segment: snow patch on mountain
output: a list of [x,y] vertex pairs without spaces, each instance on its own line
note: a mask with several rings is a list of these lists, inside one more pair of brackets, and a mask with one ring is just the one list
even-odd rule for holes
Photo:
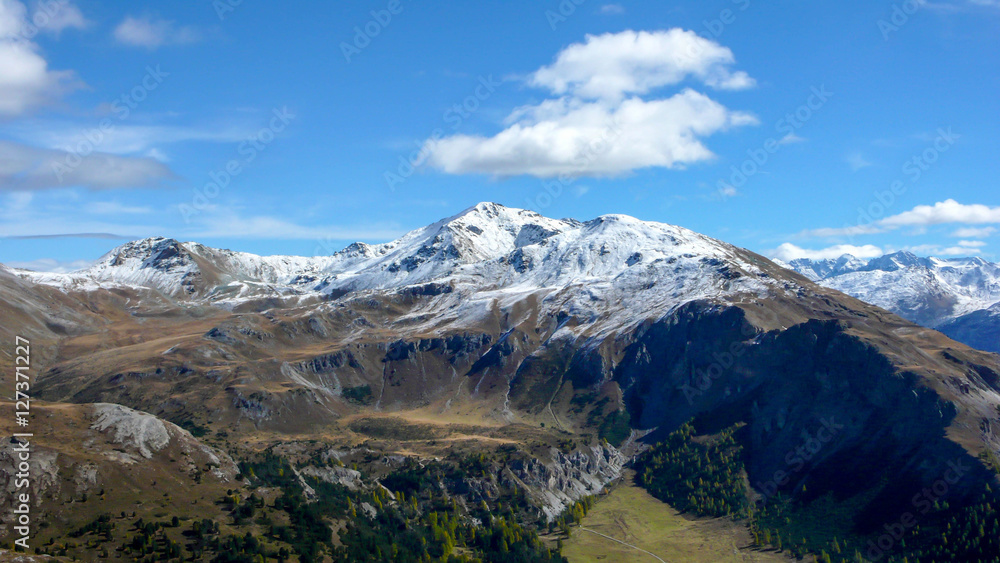
[[404,288],[433,282],[456,291],[460,305],[451,309],[472,317],[485,314],[483,300],[506,302],[532,292],[579,314],[593,316],[635,316],[635,311],[665,311],[694,299],[711,299],[741,293],[763,295],[777,286],[764,274],[748,252],[675,225],[642,221],[623,215],[607,215],[585,222],[569,219],[550,219],[532,211],[509,208],[493,203],[482,203],[384,244],[355,243],[332,255],[312,257],[275,256],[263,257],[159,237],[132,242],[114,249],[90,268],[69,274],[18,272],[24,279],[73,291],[88,291],[113,285],[154,290],[177,299],[205,301],[221,307],[234,307],[247,300],[272,296],[338,296],[350,293]]
[[952,319],[992,306],[1000,301],[1000,266],[977,257],[944,259],[919,257],[909,252],[898,252],[879,257],[866,262],[849,255],[833,260],[817,261],[802,259],[788,263],[791,268],[814,281],[891,311],[911,320],[930,327],[936,327]]

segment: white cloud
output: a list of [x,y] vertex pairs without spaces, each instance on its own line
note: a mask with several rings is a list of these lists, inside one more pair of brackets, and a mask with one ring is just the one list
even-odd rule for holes
[[886,229],[873,225],[857,225],[840,228],[823,228],[808,230],[800,234],[800,236],[809,237],[818,237],[825,238],[843,236],[851,236],[877,234],[886,232]]
[[129,206],[113,201],[97,201],[86,204],[83,208],[86,213],[100,215],[146,214],[151,213],[153,208],[146,206]]
[[88,260],[60,261],[52,259],[40,259],[30,262],[24,262],[16,261],[5,264],[12,268],[16,268],[41,272],[65,273],[83,269],[93,265],[95,261]]
[[974,240],[962,240],[958,242],[959,247],[972,248],[980,248],[986,246],[986,242],[982,241]]
[[204,215],[201,220],[202,224],[183,236],[187,238],[193,239],[218,238],[275,239],[305,239],[351,241],[362,240],[393,240],[406,232],[395,225],[367,225],[361,228],[350,228],[330,226],[310,226],[300,225],[281,218],[262,216],[243,217],[234,213],[227,212],[213,215]]
[[846,160],[852,171],[857,171],[863,168],[871,166],[873,164],[865,159],[863,155],[858,152],[847,154]]
[[968,256],[973,254],[977,254],[981,251],[976,248],[961,246],[942,247],[938,245],[929,244],[924,245],[910,246],[903,249],[916,254],[931,256]]
[[783,137],[777,142],[782,145],[786,145],[800,143],[808,140],[798,135],[794,132],[790,132]]
[[601,6],[600,13],[608,15],[619,15],[625,13],[625,9],[622,5],[618,4],[606,4]]
[[879,247],[872,245],[855,246],[851,245],[837,245],[815,250],[802,248],[790,243],[784,243],[770,253],[771,256],[785,262],[789,262],[796,259],[804,258],[812,260],[835,259],[845,254],[849,254],[861,259],[873,258],[883,255],[884,251]]
[[719,188],[716,193],[719,198],[726,199],[739,195],[739,191],[734,187],[730,185],[726,185]]
[[918,206],[909,211],[885,219],[879,222],[885,226],[894,227],[916,225],[934,225],[951,223],[974,224],[1000,223],[1000,207],[990,207],[980,204],[963,205],[952,199],[936,203],[932,206],[926,205]]
[[82,126],[78,123],[48,120],[25,120],[24,124],[11,128],[14,137],[25,142],[57,150],[73,150],[77,146],[92,144],[91,139],[98,138],[97,148],[104,152],[116,154],[144,154],[165,162],[164,154],[156,150],[162,145],[193,141],[223,143],[236,143],[246,140],[259,130],[259,126],[229,124],[217,126],[151,125],[132,125],[116,123],[112,129],[95,133],[96,125]]
[[85,29],[91,23],[87,21],[78,7],[68,0],[36,0],[33,6],[33,12],[30,23],[37,31],[54,34],[58,37],[64,29]]
[[122,156],[92,151],[84,157],[63,151],[43,149],[7,141],[0,141],[0,191],[8,190],[17,191],[38,190],[77,186],[97,190],[103,189],[156,187],[176,177],[165,164],[151,158]]
[[950,236],[960,238],[983,238],[988,237],[997,232],[997,228],[991,227],[978,228],[972,227],[965,228],[960,228],[953,232]]
[[427,143],[426,148],[430,164],[449,174],[479,173],[506,176],[527,174],[539,177],[568,176],[612,176],[647,167],[681,168],[685,165],[714,158],[713,154],[699,138],[736,126],[756,123],[756,119],[745,113],[733,112],[702,94],[689,89],[670,98],[648,102],[637,98],[628,99],[615,108],[604,102],[587,102],[566,98],[547,101],[538,106],[518,111],[526,115],[494,137],[458,135]]
[[201,34],[192,26],[178,26],[172,21],[147,16],[139,18],[128,16],[114,29],[114,36],[117,41],[124,44],[152,49],[167,45],[177,45],[194,43],[201,39]]
[[[951,199],[931,205],[922,205],[905,212],[882,219],[871,224],[850,226],[839,228],[826,228],[814,229],[803,232],[800,236],[823,237],[848,236],[878,234],[904,227],[916,227],[910,234],[922,234],[926,231],[922,227],[944,224],[986,224],[993,223],[1000,224],[1000,207],[991,207],[980,204],[963,204]],[[951,236],[960,237],[977,237],[988,236],[997,230],[993,226],[980,229],[959,229]]]
[[529,78],[529,84],[547,89],[557,95],[569,94],[584,99],[618,99],[631,94],[646,94],[657,88],[678,84],[690,76],[711,87],[721,89],[743,89],[753,87],[756,82],[744,72],[729,70],[735,61],[732,51],[691,31],[675,28],[664,31],[629,31],[586,36],[585,42],[571,45],[558,54],[554,63],[538,70]]
[[0,118],[21,116],[43,105],[53,102],[66,93],[81,86],[73,71],[54,71],[49,69],[47,61],[42,57],[36,44],[30,41],[35,34],[27,18],[27,10],[23,3],[16,0],[0,0]]
[[423,153],[431,166],[450,174],[478,173],[499,176],[531,175],[536,177],[571,176],[614,176],[649,167],[678,168],[715,157],[701,139],[733,127],[757,124],[757,119],[749,113],[732,111],[689,86],[669,97],[649,100],[639,97],[661,87],[678,84],[689,77],[715,88],[740,88],[752,86],[754,81],[745,74],[728,70],[734,59],[731,50],[689,31],[674,29],[662,32],[626,32],[587,37],[585,42],[574,44],[561,51],[552,65],[540,69],[529,77],[529,84],[547,89],[557,97],[515,109],[505,121],[507,128],[494,136],[458,135],[425,142]]

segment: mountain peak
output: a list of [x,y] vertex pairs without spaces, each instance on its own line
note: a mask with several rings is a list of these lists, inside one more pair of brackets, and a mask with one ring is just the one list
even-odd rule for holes
[[149,265],[178,258],[184,254],[183,246],[177,239],[155,236],[126,243],[114,249],[99,260],[98,265],[121,266],[130,261],[140,260]]
[[869,270],[880,270],[889,272],[914,267],[931,267],[931,263],[929,259],[919,257],[909,251],[903,250],[872,259],[864,269]]

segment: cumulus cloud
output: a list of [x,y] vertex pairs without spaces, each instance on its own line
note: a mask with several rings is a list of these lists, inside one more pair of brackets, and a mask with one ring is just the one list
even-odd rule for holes
[[649,32],[628,31],[589,37],[560,51],[553,63],[531,74],[527,84],[548,90],[555,98],[514,110],[506,121],[507,128],[494,136],[456,135],[426,142],[423,152],[429,165],[451,174],[478,173],[505,176],[526,174],[539,177],[566,176],[613,176],[648,167],[678,168],[715,157],[701,139],[731,128],[759,123],[755,117],[747,113],[731,110],[688,85],[666,98],[648,99],[641,98],[662,87],[679,85],[689,79],[715,89],[739,89],[753,87],[754,81],[745,72],[732,71],[733,53],[727,48],[689,31],[675,29]]
[[166,181],[177,179],[168,167],[155,159],[143,157],[130,157],[97,152],[80,155],[58,150],[43,149],[7,141],[0,141],[0,191],[24,191],[71,187],[83,187],[95,190],[121,188],[158,187]]
[[153,49],[166,45],[177,45],[194,43],[201,39],[201,34],[192,26],[177,26],[175,22],[149,16],[139,18],[128,16],[116,27],[113,34],[116,40],[123,44]]
[[0,0],[0,119],[20,116],[56,100],[64,94],[81,86],[73,71],[57,71],[49,69],[47,61],[40,53],[37,45],[30,40],[39,31],[28,19],[26,5],[16,0]]
[[[981,204],[963,204],[951,199],[931,205],[922,205],[896,215],[890,216],[866,225],[857,225],[840,228],[822,228],[805,231],[799,236],[814,237],[826,237],[849,236],[878,234],[904,227],[915,227],[914,234],[923,234],[923,227],[945,224],[1000,224],[1000,207],[991,207]],[[977,229],[960,229],[951,236],[970,238],[988,236],[997,230],[992,227]]]
[[508,176],[527,174],[539,177],[568,176],[611,176],[646,167],[674,168],[712,158],[713,154],[698,138],[731,127],[756,123],[756,119],[745,113],[733,112],[702,94],[689,89],[664,100],[646,101],[636,98],[629,99],[616,106],[567,98],[552,100],[524,111],[525,115],[507,129],[493,137],[457,135],[427,144],[430,164],[450,174],[478,173]]
[[847,254],[863,259],[879,257],[885,252],[879,247],[872,245],[857,246],[853,245],[837,245],[815,250],[802,248],[790,243],[784,243],[770,253],[771,256],[785,262],[803,258],[812,260],[835,259]]
[[884,219],[880,223],[888,227],[913,226],[926,226],[951,223],[974,224],[1000,223],[1000,207],[990,207],[980,204],[962,204],[952,199],[930,205],[918,206],[909,211]]
[[691,31],[676,29],[652,32],[630,30],[615,34],[588,35],[584,43],[570,45],[558,54],[554,63],[539,69],[529,78],[529,84],[547,89],[557,95],[569,94],[586,99],[618,99],[631,94],[646,94],[654,89],[679,83],[687,78],[692,77],[713,88],[728,89],[742,89],[754,86],[755,81],[742,71],[733,72],[729,69],[735,61],[732,51]]

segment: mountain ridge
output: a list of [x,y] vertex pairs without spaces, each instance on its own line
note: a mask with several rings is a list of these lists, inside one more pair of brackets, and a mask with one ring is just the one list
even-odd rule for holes
[[891,311],[924,326],[941,330],[950,336],[967,343],[976,342],[976,346],[988,351],[1000,352],[1000,338],[980,338],[969,327],[975,325],[991,335],[1000,333],[1000,321],[985,312],[1000,302],[1000,264],[991,263],[979,257],[949,258],[919,257],[909,252],[903,251],[863,261],[848,254],[836,259],[817,260],[801,259],[790,261],[786,266],[806,276],[816,283],[838,290]]

